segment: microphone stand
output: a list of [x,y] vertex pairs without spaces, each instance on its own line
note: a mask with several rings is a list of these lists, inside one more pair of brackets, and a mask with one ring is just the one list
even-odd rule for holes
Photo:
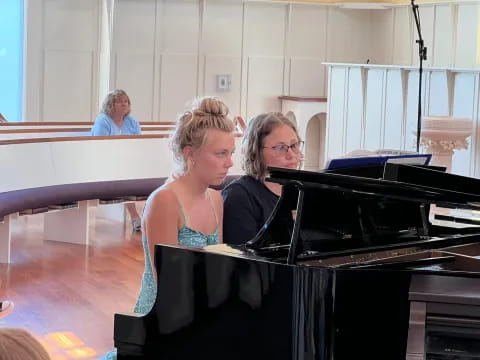
[[422,95],[422,84],[423,64],[423,60],[427,60],[427,49],[424,45],[424,41],[421,34],[421,30],[419,12],[418,5],[414,4],[414,0],[411,0],[412,9],[414,16],[415,21],[418,34],[418,40],[415,42],[418,43],[419,53],[419,88],[418,103],[417,126],[417,133],[416,150],[419,154],[420,139],[421,133],[421,119],[422,111],[421,107]]

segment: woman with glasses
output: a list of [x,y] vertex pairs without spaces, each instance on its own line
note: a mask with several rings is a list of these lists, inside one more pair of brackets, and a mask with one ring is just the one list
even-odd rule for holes
[[267,167],[278,167],[298,169],[303,158],[303,143],[300,139],[295,125],[281,113],[270,112],[258,115],[249,121],[243,138],[242,151],[243,158],[242,165],[246,174],[230,184],[223,190],[222,195],[224,199],[223,239],[225,243],[234,244],[242,244],[252,239],[264,224],[272,212],[281,194],[282,185],[276,183],[266,182],[264,178],[268,177]]

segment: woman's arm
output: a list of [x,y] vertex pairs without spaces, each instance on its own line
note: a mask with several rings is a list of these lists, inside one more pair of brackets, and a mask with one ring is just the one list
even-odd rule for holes
[[179,211],[178,202],[173,192],[170,190],[164,188],[154,192],[147,201],[142,220],[142,230],[148,241],[152,265],[154,262],[154,252],[155,244],[178,245]]
[[108,121],[108,116],[102,113],[97,116],[97,117],[91,130],[91,135],[94,136],[110,136],[111,134],[111,127]]
[[135,126],[135,134],[137,135],[141,135],[141,128],[140,124],[136,119],[132,118],[134,122]]
[[234,184],[223,190],[222,195],[224,203],[223,212],[223,240],[225,243],[238,245],[243,244],[252,239],[256,234],[258,232],[256,216],[258,212],[249,194],[245,188],[238,184]]

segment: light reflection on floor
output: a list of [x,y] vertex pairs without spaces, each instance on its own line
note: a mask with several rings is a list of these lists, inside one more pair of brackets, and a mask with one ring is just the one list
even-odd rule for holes
[[37,338],[51,356],[52,360],[63,360],[76,359],[89,360],[98,358],[95,350],[89,347],[79,338],[74,333],[65,331],[66,332],[57,332],[48,334],[42,337],[37,336]]

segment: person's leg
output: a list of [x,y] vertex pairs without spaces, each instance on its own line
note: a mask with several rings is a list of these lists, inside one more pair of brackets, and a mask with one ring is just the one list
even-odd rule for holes
[[2,318],[6,316],[13,311],[14,305],[15,304],[11,301],[7,300],[0,302],[0,318]]
[[135,203],[126,203],[125,205],[131,219],[132,225],[134,231],[140,231],[141,229],[141,221],[140,216],[137,211]]

